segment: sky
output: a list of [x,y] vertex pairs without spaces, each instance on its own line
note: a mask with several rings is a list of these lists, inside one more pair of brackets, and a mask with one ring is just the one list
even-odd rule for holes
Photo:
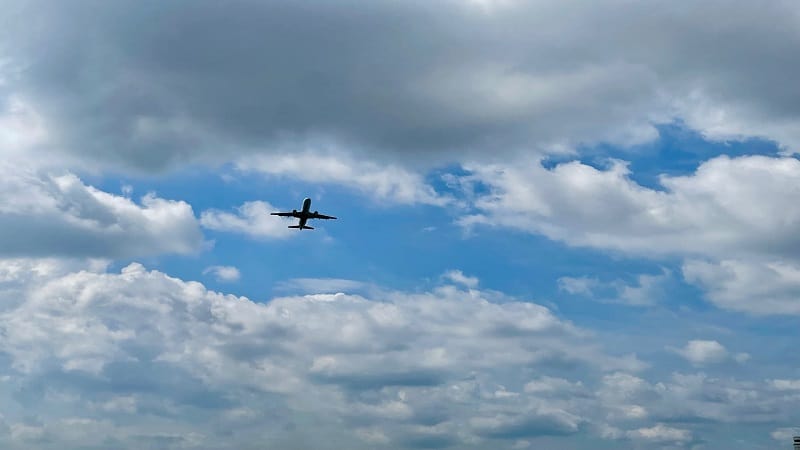
[[[732,2],[717,0],[579,0],[308,1],[4,0],[0,19],[0,447],[12,449],[634,449],[790,449],[792,434],[800,434],[800,158],[800,59],[800,6],[796,1]],[[299,232],[271,212],[299,209],[306,196],[318,212],[339,217]]]

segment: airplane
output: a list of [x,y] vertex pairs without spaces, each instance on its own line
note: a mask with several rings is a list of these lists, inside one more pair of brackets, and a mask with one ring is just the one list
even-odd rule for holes
[[310,198],[305,198],[303,202],[301,211],[296,210],[296,209],[291,212],[274,212],[270,214],[285,217],[292,217],[299,218],[299,224],[297,225],[288,226],[288,228],[292,228],[301,230],[305,229],[309,229],[313,230],[314,228],[306,225],[307,219],[337,219],[336,217],[320,214],[316,211],[310,212],[311,200]]

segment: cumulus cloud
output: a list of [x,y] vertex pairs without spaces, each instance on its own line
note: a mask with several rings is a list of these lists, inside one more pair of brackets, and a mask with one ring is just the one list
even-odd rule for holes
[[690,260],[685,262],[682,269],[684,277],[687,281],[703,288],[708,299],[719,307],[759,315],[800,314],[800,266],[793,262],[776,261],[726,260],[716,262]]
[[772,255],[776,257],[793,257],[800,246],[800,239],[795,231],[800,225],[800,207],[796,199],[800,191],[800,161],[794,158],[748,156],[733,158],[721,156],[702,163],[693,174],[682,176],[660,176],[661,190],[644,187],[631,180],[627,164],[614,160],[609,168],[601,170],[576,161],[561,164],[546,170],[540,163],[513,167],[484,165],[471,167],[474,182],[480,182],[490,190],[474,201],[478,214],[462,218],[461,223],[466,226],[481,224],[510,227],[539,234],[574,245],[614,250],[639,255],[701,255],[719,258],[731,255]]
[[[269,153],[272,148],[315,140],[334,141],[343,146],[412,159],[453,160],[467,152],[487,158],[522,149],[562,148],[603,141],[629,145],[656,137],[653,123],[679,118],[711,137],[767,136],[795,148],[798,142],[798,94],[789,88],[798,63],[787,57],[800,49],[796,6],[791,0],[774,1],[767,7],[744,2],[733,5],[718,0],[641,3],[619,0],[584,2],[555,0],[535,3],[510,1],[371,2],[364,14],[353,15],[354,2],[296,4],[277,1],[223,5],[210,1],[196,2],[190,10],[152,2],[72,2],[69,6],[16,0],[6,5],[9,19],[2,31],[5,90],[26,102],[48,125],[48,136],[63,151],[100,164],[155,169],[190,160],[225,160],[244,152]],[[712,27],[704,17],[716,17]]]
[[734,423],[743,426],[754,423],[783,423],[796,415],[789,405],[797,400],[770,389],[767,383],[738,380],[731,377],[722,378],[699,374],[674,373],[666,380],[654,382],[626,373],[615,373],[604,376],[602,385],[598,390],[598,396],[609,408],[610,417],[621,423],[630,423],[632,419],[648,418],[647,428],[659,423]]
[[[0,281],[0,301],[7,306],[0,312],[1,396],[12,390],[14,400],[32,408],[47,404],[35,422],[10,409],[4,420],[15,433],[0,434],[0,441],[36,442],[36,447],[125,446],[143,442],[162,447],[232,447],[254,442],[328,449],[331,439],[350,448],[472,446],[478,448],[510,448],[524,441],[536,447],[541,439],[559,439],[591,432],[604,439],[681,443],[704,431],[693,423],[759,424],[795,417],[793,400],[771,384],[713,378],[700,374],[674,374],[667,380],[649,381],[635,373],[643,364],[603,348],[591,334],[561,319],[542,306],[517,300],[496,303],[482,291],[447,284],[428,292],[409,293],[384,290],[375,299],[347,293],[285,296],[262,303],[206,290],[202,284],[173,278],[135,263],[111,274],[101,264],[79,269],[79,265],[28,261],[5,262],[7,276]],[[14,267],[42,268],[25,277]]]
[[[3,359],[0,371],[8,376],[5,386],[28,386],[19,400],[31,407],[44,400],[50,405],[40,424],[19,426],[18,439],[52,435],[52,446],[66,436],[63,420],[78,420],[66,442],[87,444],[115,438],[123,446],[143,436],[176,445],[230,445],[228,431],[233,426],[245,443],[271,421],[274,442],[307,434],[307,430],[293,431],[292,421],[311,414],[323,423],[319,431],[373,444],[387,442],[394,446],[503,439],[518,435],[530,437],[577,432],[577,424],[585,421],[586,408],[562,402],[548,404],[519,388],[519,395],[488,394],[507,391],[494,380],[496,369],[508,374],[573,365],[591,370],[631,370],[640,365],[627,358],[608,354],[587,339],[582,332],[537,304],[519,302],[496,304],[482,298],[480,292],[449,289],[413,294],[390,292],[375,300],[347,294],[316,294],[272,299],[269,303],[255,303],[247,299],[208,291],[198,282],[185,282],[132,263],[120,272],[47,270],[32,281],[18,283],[15,295],[23,297],[0,314]],[[147,429],[144,411],[164,417],[157,429]],[[343,431],[340,420],[349,425]]]
[[[800,240],[796,231],[800,225],[800,208],[795,200],[800,193],[800,160],[788,157],[748,156],[734,157],[720,156],[702,163],[694,173],[682,176],[660,176],[660,189],[644,187],[631,180],[626,163],[617,160],[604,170],[574,161],[547,170],[539,163],[528,166],[475,166],[472,175],[462,178],[462,188],[469,192],[476,183],[487,188],[472,198],[476,213],[459,219],[466,228],[481,225],[513,228],[542,235],[572,245],[590,247],[650,258],[683,257],[682,273],[684,280],[705,290],[707,299],[721,308],[755,314],[799,314],[800,304],[796,300],[800,291],[800,262],[797,258]],[[590,277],[563,277],[558,281],[560,290],[571,294],[641,305],[651,304],[664,295],[670,275],[666,272],[662,275],[641,275],[637,286],[617,280],[609,282]]]
[[211,266],[203,270],[203,274],[212,274],[218,281],[225,282],[231,282],[238,281],[241,275],[239,271],[236,267],[230,266]]
[[187,202],[163,199],[151,193],[142,197],[139,203],[127,198],[108,193],[85,184],[75,175],[70,173],[52,174],[10,161],[0,164],[0,240],[0,253],[6,256],[84,256],[106,258],[145,256],[166,253],[190,253],[200,249],[204,240],[191,207]]
[[249,201],[236,208],[236,213],[227,212],[215,209],[210,209],[202,212],[199,223],[205,228],[216,231],[242,233],[251,237],[259,239],[286,238],[293,235],[292,230],[286,227],[292,224],[297,220],[288,218],[269,215],[273,212],[283,211],[263,201]]

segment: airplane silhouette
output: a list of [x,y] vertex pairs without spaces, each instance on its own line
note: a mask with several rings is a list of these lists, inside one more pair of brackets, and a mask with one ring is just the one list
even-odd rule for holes
[[296,209],[291,212],[274,212],[270,214],[283,217],[292,217],[299,218],[299,224],[297,225],[288,226],[288,228],[293,228],[301,230],[305,229],[309,229],[313,230],[314,228],[306,225],[307,219],[337,219],[336,217],[320,214],[316,211],[310,212],[311,200],[310,198],[305,198],[303,202],[301,211],[296,210]]

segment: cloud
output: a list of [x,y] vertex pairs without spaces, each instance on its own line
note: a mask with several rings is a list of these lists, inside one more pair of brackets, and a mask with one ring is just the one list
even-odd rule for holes
[[252,238],[263,239],[269,239],[286,238],[293,235],[292,230],[286,226],[293,223],[290,219],[269,215],[279,209],[263,201],[247,202],[236,208],[236,213],[232,213],[214,209],[203,211],[200,218],[200,224],[205,228],[216,231],[242,233]]
[[775,379],[771,381],[772,386],[776,389],[784,391],[800,391],[800,380]]
[[[269,153],[275,148],[325,140],[381,158],[442,161],[462,158],[465,153],[487,159],[529,149],[564,148],[603,141],[625,144],[647,141],[658,135],[652,124],[679,118],[711,137],[766,136],[793,148],[798,145],[798,94],[790,89],[798,63],[783,56],[797,53],[800,43],[794,2],[777,0],[766,7],[744,2],[733,5],[716,0],[668,2],[648,5],[619,0],[584,2],[538,2],[372,2],[364,14],[352,15],[354,2],[314,2],[302,5],[275,1],[226,5],[201,0],[189,10],[155,2],[125,1],[103,3],[81,1],[55,7],[48,2],[12,2],[6,6],[10,19],[1,33],[4,89],[29,105],[47,126],[49,140],[63,153],[80,157],[87,164],[156,170],[190,161],[228,161],[243,153]],[[713,28],[700,17],[716,16]],[[38,27],[27,26],[34,17]]]
[[719,363],[725,360],[729,357],[728,351],[719,342],[711,340],[690,340],[684,348],[680,349],[674,349],[674,351],[682,356],[688,361],[696,365],[702,365],[715,363]]
[[574,435],[624,441],[685,443],[706,435],[719,422],[745,427],[797,418],[794,398],[783,389],[792,382],[752,381],[675,373],[665,379],[646,380],[641,362],[611,351],[593,333],[564,321],[542,306],[517,299],[493,302],[494,293],[447,284],[426,292],[376,291],[369,296],[317,293],[269,299],[263,303],[207,290],[202,284],[176,279],[134,263],[117,272],[106,272],[106,266],[65,261],[9,260],[0,264],[0,332],[5,337],[0,342],[0,396],[16,392],[6,399],[43,412],[34,422],[12,407],[3,419],[16,433],[0,433],[0,444],[12,439],[37,439],[36,447],[128,446],[145,441],[161,447],[230,447],[255,442],[283,447],[290,444],[322,449],[332,437],[349,448],[412,448],[449,445],[507,449],[524,440],[536,447],[541,439],[567,439]]
[[331,154],[316,153],[308,151],[300,153],[289,151],[285,154],[268,156],[264,155],[240,159],[236,164],[237,169],[247,172],[255,172],[269,176],[286,176],[314,183],[333,183],[350,187],[381,201],[404,204],[428,204],[444,206],[453,200],[439,194],[425,182],[423,177],[405,168],[394,165],[383,165],[368,161],[356,159],[342,152]]
[[687,281],[704,289],[706,297],[718,307],[758,315],[780,315],[785,314],[796,315],[800,314],[800,267],[796,263],[777,260],[770,261],[746,260],[726,260],[716,262],[710,262],[699,260],[688,260],[683,265],[683,276]]
[[[683,279],[705,290],[706,299],[721,308],[759,315],[800,313],[796,298],[800,289],[800,273],[797,249],[800,245],[796,231],[800,224],[800,208],[795,200],[797,193],[785,186],[800,186],[800,160],[786,157],[744,156],[735,158],[721,156],[702,163],[693,174],[682,176],[660,176],[661,189],[647,188],[633,181],[625,163],[617,161],[605,169],[598,169],[576,161],[561,164],[549,170],[538,164],[530,166],[478,166],[463,181],[466,190],[472,183],[480,183],[490,188],[472,201],[478,213],[461,218],[460,223],[468,227],[483,225],[512,228],[538,234],[573,245],[620,252],[630,256],[665,259],[674,256],[685,258],[682,268]],[[638,286],[619,281],[607,282],[591,277],[562,277],[558,287],[569,294],[612,299],[630,304],[649,304],[663,296],[669,276],[665,275],[641,275]]]
[[454,283],[462,285],[468,288],[475,288],[478,286],[479,280],[477,277],[471,277],[464,275],[462,271],[458,270],[450,270],[443,275],[443,278],[447,279]]
[[[18,436],[52,436],[52,444],[99,445],[107,438],[124,447],[137,439],[154,439],[165,445],[231,445],[230,429],[245,444],[267,429],[274,443],[310,434],[304,425],[289,426],[302,417],[314,417],[320,434],[305,437],[309,446],[331,433],[349,442],[388,442],[394,446],[501,439],[514,435],[536,436],[577,432],[576,424],[586,420],[587,409],[566,403],[548,404],[521,390],[526,371],[573,366],[578,373],[612,370],[634,370],[642,365],[623,356],[606,353],[597,343],[589,342],[585,333],[537,304],[517,301],[498,304],[486,300],[479,291],[447,286],[429,293],[386,292],[376,300],[347,294],[315,294],[271,299],[267,304],[209,291],[200,283],[183,281],[134,263],[113,274],[99,267],[91,271],[70,271],[70,266],[41,272],[33,278],[7,277],[0,287],[16,282],[13,292],[1,289],[2,301],[12,306],[0,312],[0,330],[2,334],[0,372],[9,376],[4,385],[27,386],[16,399],[32,409],[47,401],[49,412],[34,429],[19,428]],[[497,370],[518,380],[519,396],[503,389],[495,378]],[[159,426],[151,429],[146,416],[158,415]],[[21,419],[11,410],[7,422],[16,424]],[[61,422],[78,418],[74,427],[62,428]],[[485,398],[485,393],[509,392]]]
[[230,266],[211,266],[203,270],[203,274],[212,274],[218,281],[223,282],[234,282],[239,280],[241,275],[239,271],[236,267]]
[[561,277],[556,281],[560,290],[573,295],[582,295],[591,296],[595,287],[599,285],[600,281],[594,278],[582,277]]
[[776,258],[793,258],[800,247],[800,239],[795,231],[800,224],[800,207],[796,201],[797,190],[786,186],[800,186],[800,161],[794,158],[748,156],[733,158],[722,156],[703,162],[692,175],[681,176],[660,176],[661,190],[644,187],[631,180],[626,163],[614,160],[607,169],[601,170],[576,161],[560,164],[548,170],[540,164],[509,166],[470,166],[472,181],[488,186],[488,192],[479,196],[473,203],[479,213],[460,219],[464,226],[485,225],[509,227],[546,236],[569,244],[617,251],[639,256],[698,255],[715,258],[769,256]]
[[688,430],[671,427],[661,424],[657,424],[656,426],[648,428],[641,428],[636,430],[628,431],[627,436],[632,439],[637,440],[651,442],[665,442],[686,443],[692,439],[692,433]]
[[665,297],[665,286],[670,281],[671,275],[669,271],[663,270],[662,274],[657,275],[641,274],[636,277],[636,284],[630,284],[620,279],[603,283],[599,279],[586,277],[560,277],[557,282],[560,291],[564,291],[571,295],[582,295],[602,302],[623,304],[631,306],[652,306]]
[[800,428],[788,428],[779,428],[774,430],[771,434],[772,438],[776,440],[781,441],[785,444],[792,442],[793,436],[800,436]]
[[18,157],[35,152],[37,145],[47,140],[47,130],[42,118],[31,106],[15,95],[9,95],[3,99],[2,89],[3,85],[2,78],[2,62],[0,59],[0,150],[5,158]]
[[560,435],[576,433],[581,422],[580,418],[561,410],[535,410],[531,411],[522,411],[518,414],[511,416],[480,417],[472,419],[470,424],[474,427],[479,435],[496,438],[509,439],[514,439],[547,435]]
[[546,376],[544,376],[526,383],[523,388],[525,393],[537,393],[541,394],[546,393],[558,393],[562,394],[566,392],[580,392],[584,390],[583,383],[579,381],[577,382],[571,382],[568,380],[561,378]]
[[159,198],[153,193],[143,196],[138,203],[130,199],[105,192],[85,184],[73,173],[54,174],[10,161],[0,164],[0,230],[0,253],[6,256],[51,256],[111,258],[146,256],[168,253],[191,253],[200,249],[203,239],[191,206],[185,202]]
[[[653,382],[623,373],[619,373],[606,376],[603,384],[598,391],[598,396],[607,406],[608,416],[616,427],[643,419],[647,428],[657,424],[682,424],[682,428],[690,428],[693,435],[701,434],[700,429],[687,425],[712,424],[734,424],[738,427],[748,427],[753,424],[796,422],[794,411],[788,409],[790,403],[798,401],[792,396],[786,396],[784,392],[774,390],[764,381],[735,380],[727,370],[725,377],[712,377],[702,373],[673,373],[669,379]],[[639,407],[646,415],[633,414]],[[610,431],[611,436],[618,434]]]

